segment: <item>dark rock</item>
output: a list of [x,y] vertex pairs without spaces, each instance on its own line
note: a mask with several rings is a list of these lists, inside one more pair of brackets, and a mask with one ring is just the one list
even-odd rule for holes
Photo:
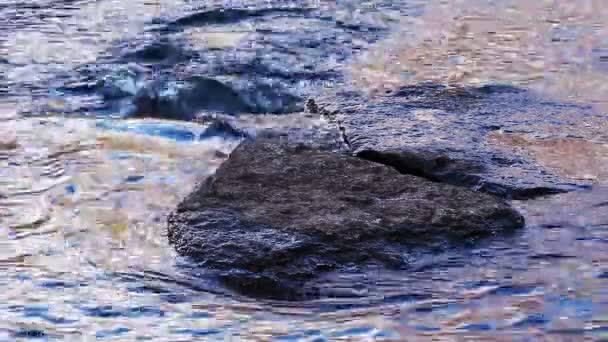
[[253,19],[269,15],[286,14],[305,14],[311,11],[310,9],[300,8],[272,8],[250,9],[228,8],[218,8],[196,12],[186,16],[181,17],[169,23],[167,28],[175,28],[185,26],[201,26],[215,24],[227,24],[236,23],[248,19]]
[[306,107],[310,111],[324,114],[336,123],[356,155],[360,157],[392,166],[404,173],[487,192],[507,198],[523,199],[588,187],[588,182],[566,177],[555,170],[542,165],[532,158],[525,148],[512,148],[492,142],[489,137],[503,132],[525,134],[540,138],[557,134],[592,139],[603,134],[601,130],[604,117],[587,106],[559,103],[544,100],[534,93],[519,88],[502,85],[488,85],[476,88],[450,88],[436,84],[421,84],[404,87],[383,95],[365,96],[353,91],[342,91],[309,100]]
[[133,50],[125,52],[122,56],[124,60],[146,63],[153,63],[168,62],[173,63],[184,60],[189,57],[187,52],[182,50],[181,48],[170,42],[159,41],[150,43]]
[[214,120],[205,130],[199,137],[199,140],[202,140],[214,137],[220,137],[226,139],[231,139],[250,138],[249,134],[242,130],[236,128],[229,123],[223,120]]
[[136,108],[131,115],[135,117],[153,117],[177,120],[193,120],[199,111],[207,111],[234,114],[252,112],[251,108],[236,91],[229,86],[217,80],[203,77],[192,77],[185,82],[178,84],[167,84],[160,81],[152,82],[146,87],[138,92],[133,101]]
[[279,143],[275,140],[259,139],[255,142],[241,144],[220,167],[215,176],[198,186],[168,217],[168,238],[179,254],[190,257],[201,266],[217,271],[227,285],[249,295],[293,299],[317,295],[314,279],[325,272],[374,264],[395,268],[407,267],[407,256],[410,249],[451,241],[460,241],[521,227],[524,219],[501,200],[492,196],[445,184],[435,183],[419,177],[404,175],[389,167],[329,150],[297,144]]
[[[130,116],[139,117],[152,117],[176,120],[193,120],[202,112],[234,115],[243,113],[268,114],[278,114],[300,112],[304,109],[302,98],[291,94],[283,85],[246,80],[227,83],[211,78],[195,76],[180,82],[168,82],[161,80],[150,81],[138,88],[137,94],[133,97],[134,110],[131,111]],[[132,89],[136,85],[135,81],[126,84]]]

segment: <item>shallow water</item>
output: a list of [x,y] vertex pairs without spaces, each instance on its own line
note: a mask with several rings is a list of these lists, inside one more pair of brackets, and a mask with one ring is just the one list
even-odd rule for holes
[[[269,127],[279,131],[314,132],[331,130],[321,118],[298,113],[301,98],[350,81],[367,90],[409,82],[412,74],[444,82],[509,82],[534,89],[561,100],[589,103],[605,111],[605,17],[599,1],[545,3],[548,19],[522,1],[475,1],[475,6],[456,1],[421,5],[413,1],[229,1],[200,2],[184,1],[37,1],[1,4],[0,65],[0,253],[0,340],[45,339],[260,340],[314,341],[331,340],[595,340],[608,339],[608,140],[587,141],[512,135],[488,138],[508,148],[524,148],[540,163],[574,178],[592,179],[596,185],[590,190],[513,203],[526,215],[527,227],[520,232],[418,256],[408,272],[394,273],[373,269],[363,274],[327,275],[327,285],[336,296],[311,302],[288,303],[251,300],[226,291],[177,256],[166,242],[164,216],[196,183],[214,171],[238,143],[238,137],[222,136],[199,139],[207,124],[122,118],[121,111],[128,101],[107,101],[99,92],[95,82],[125,65],[136,62],[146,67],[148,76],[178,81],[191,74],[205,75],[224,81],[262,108],[283,107],[279,99],[292,98],[296,113],[276,115],[243,115],[233,121],[253,132]],[[466,23],[484,23],[504,39],[498,45],[473,34],[487,26],[469,26],[472,35],[459,32]],[[556,42],[545,35],[557,31],[572,35],[570,43]],[[451,39],[449,44],[421,37],[439,37],[441,32]],[[550,56],[561,56],[563,69],[547,67],[556,61]],[[458,62],[447,68],[440,67],[447,56]],[[235,12],[214,10],[249,6],[247,11]],[[544,64],[539,76],[530,72],[540,61]],[[159,42],[173,48],[146,49]],[[454,20],[444,13],[461,14]],[[476,21],[471,11],[485,19]]]

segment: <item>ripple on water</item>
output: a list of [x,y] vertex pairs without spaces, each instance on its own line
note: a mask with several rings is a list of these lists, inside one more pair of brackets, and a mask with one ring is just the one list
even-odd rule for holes
[[110,330],[103,330],[96,332],[96,338],[99,339],[103,339],[107,338],[118,337],[124,334],[130,332],[128,331],[132,330],[126,327],[120,327]]
[[48,305],[28,305],[19,308],[22,310],[24,318],[39,318],[50,323],[54,325],[60,325],[77,323],[78,319],[57,316],[49,312]]

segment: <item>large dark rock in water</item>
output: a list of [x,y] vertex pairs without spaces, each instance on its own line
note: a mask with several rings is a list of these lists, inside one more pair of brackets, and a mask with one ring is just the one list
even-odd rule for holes
[[321,148],[313,148],[298,144],[278,143],[276,139],[259,139],[255,142],[241,144],[220,167],[215,176],[198,186],[170,215],[168,221],[168,238],[180,254],[190,257],[204,267],[218,271],[221,278],[226,284],[249,295],[294,299],[313,294],[304,292],[315,288],[314,279],[326,271],[355,268],[373,264],[396,268],[407,266],[407,253],[413,249],[454,240],[461,241],[523,226],[523,218],[503,201],[493,196],[450,185],[432,182],[420,177],[401,174],[391,167]]
[[588,106],[551,102],[529,91],[508,86],[492,85],[474,88],[450,88],[435,84],[422,84],[403,88],[384,94],[368,97],[356,92],[341,91],[312,99],[308,103],[308,110],[328,115],[337,124],[356,155],[360,157],[393,166],[403,173],[421,176],[431,180],[449,183],[491,193],[508,198],[523,199],[571,190],[590,185],[587,181],[567,177],[555,170],[542,165],[532,158],[525,148],[511,148],[496,142],[492,137],[522,134],[539,140],[555,137],[574,137],[586,140],[593,140],[604,133],[605,114],[595,112]]

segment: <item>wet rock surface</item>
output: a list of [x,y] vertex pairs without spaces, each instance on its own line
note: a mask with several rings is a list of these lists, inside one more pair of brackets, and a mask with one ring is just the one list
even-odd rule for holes
[[505,148],[505,144],[497,143],[496,134],[524,134],[534,141],[551,138],[576,138],[586,141],[605,140],[605,118],[587,106],[553,102],[528,91],[510,86],[492,85],[475,88],[449,88],[435,84],[422,84],[402,88],[386,94],[366,96],[356,92],[342,91],[310,100],[307,105],[309,111],[324,114],[331,118],[342,131],[345,141],[350,145],[357,156],[392,166],[403,173],[420,176],[436,181],[459,185],[513,199],[523,199],[588,187],[588,180],[564,176],[554,169],[536,161],[523,147]]
[[493,196],[450,185],[435,183],[419,177],[401,174],[392,168],[324,148],[260,138],[254,142],[241,144],[220,167],[215,176],[201,184],[179,204],[168,220],[168,238],[179,253],[192,258],[201,266],[218,271],[221,279],[229,286],[250,295],[289,299],[297,299],[317,295],[314,279],[325,272],[374,264],[396,269],[408,266],[408,252],[421,247],[438,247],[449,241],[462,242],[523,226],[523,218],[503,201]]

